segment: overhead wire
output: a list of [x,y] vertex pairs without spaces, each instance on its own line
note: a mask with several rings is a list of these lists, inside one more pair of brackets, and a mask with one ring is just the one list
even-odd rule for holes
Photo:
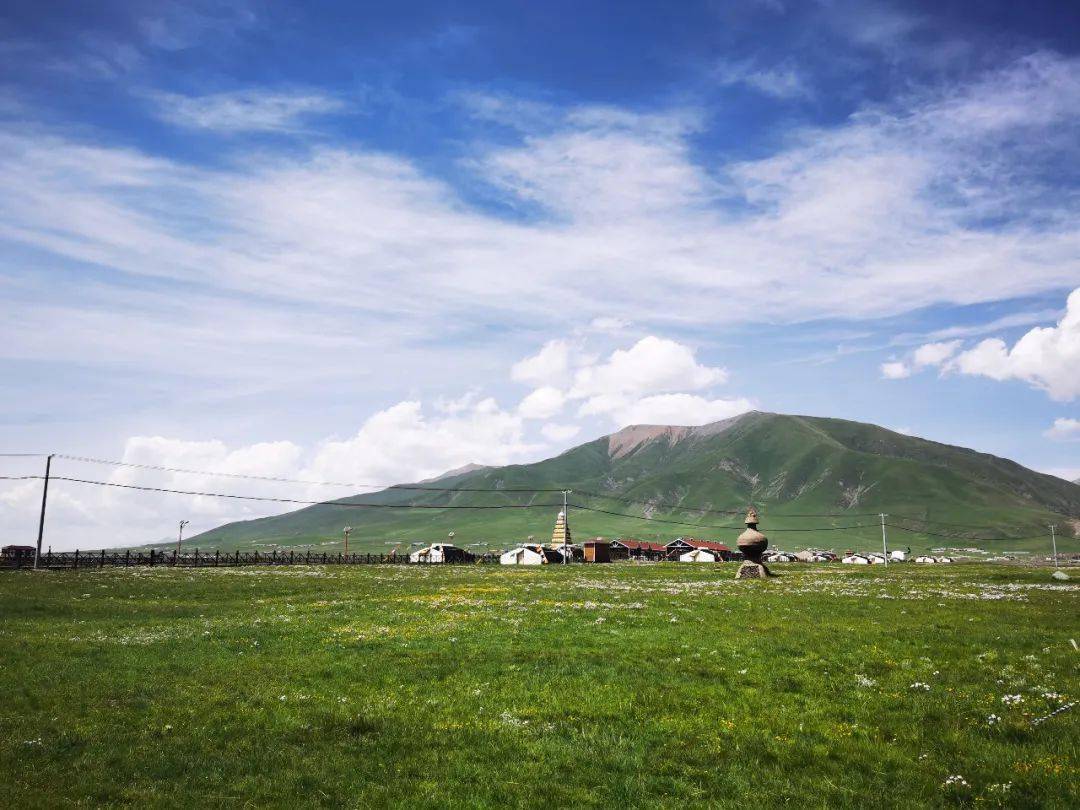
[[494,489],[461,487],[441,487],[416,484],[380,484],[361,482],[322,481],[205,470],[130,462],[64,454],[55,454],[56,458],[80,462],[177,473],[246,480],[256,480],[281,483],[291,483],[318,486],[329,486],[443,492],[457,491],[470,492],[562,492],[562,489],[526,488],[511,488],[507,487]]
[[[443,493],[470,492],[499,494],[514,493],[562,493],[565,488],[471,487],[441,487],[416,484],[395,484],[387,485],[352,482],[320,481],[203,470],[128,462],[67,454],[52,454],[57,458],[80,462],[234,479],[322,486],[369,487],[377,489]],[[555,507],[560,504],[439,505],[407,504],[346,504],[338,500],[314,500],[237,495],[134,485],[58,476],[49,476],[55,480],[148,491],[307,505],[334,505],[379,508],[471,509]],[[572,490],[585,497],[620,501],[629,504],[652,505],[672,511],[699,512],[703,514],[735,515],[741,513],[745,507],[719,509],[664,501],[659,502],[608,493],[598,493],[586,490]],[[739,526],[722,526],[634,515],[580,505],[575,508],[621,517],[703,528],[733,529]],[[993,530],[1001,527],[954,523],[894,513],[894,518],[933,526],[949,526],[972,530]],[[790,513],[774,516],[778,518],[808,518],[873,517],[876,513]],[[898,530],[943,538],[977,540],[963,535],[939,533],[926,529],[915,529],[898,524],[886,524]],[[860,524],[847,527],[773,528],[772,532],[831,531],[874,527],[868,524]],[[43,480],[41,475],[0,476],[0,480]],[[0,457],[43,457],[47,454],[4,452]],[[1040,534],[1021,537],[989,538],[996,540],[1017,540],[1040,538]]]
[[337,500],[309,500],[264,496],[256,496],[197,491],[100,481],[62,476],[50,476],[50,480],[55,480],[92,485],[153,492],[265,502],[284,503],[308,506],[322,505],[352,508],[423,509],[471,509],[475,510],[496,509],[511,509],[554,508],[561,506],[560,503],[525,504],[451,505],[419,504],[394,504],[360,503]]

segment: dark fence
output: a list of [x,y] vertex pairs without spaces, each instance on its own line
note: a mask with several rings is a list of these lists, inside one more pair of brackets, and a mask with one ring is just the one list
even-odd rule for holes
[[[340,553],[283,551],[259,552],[226,552],[218,551],[201,553],[196,549],[189,553],[178,554],[174,551],[97,551],[49,552],[41,555],[38,567],[56,570],[113,567],[158,566],[191,568],[247,566],[252,565],[343,565],[390,564],[434,565],[490,563],[499,561],[494,554],[480,555],[471,560],[447,563],[411,563],[407,554]],[[33,556],[12,559],[0,557],[0,569],[20,569],[33,568]]]

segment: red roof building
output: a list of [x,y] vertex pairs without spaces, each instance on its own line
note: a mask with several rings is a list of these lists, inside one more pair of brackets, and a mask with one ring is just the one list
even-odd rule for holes
[[610,551],[613,559],[661,559],[667,554],[667,549],[664,545],[628,538],[618,538],[610,543]]

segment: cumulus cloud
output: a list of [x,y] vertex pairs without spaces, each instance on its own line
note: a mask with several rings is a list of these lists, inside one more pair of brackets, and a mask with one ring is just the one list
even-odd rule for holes
[[[404,401],[370,415],[352,437],[326,440],[306,449],[290,441],[262,442],[233,448],[218,440],[194,441],[158,436],[129,438],[120,460],[133,466],[110,467],[56,458],[52,475],[179,490],[188,493],[209,492],[318,501],[382,488],[391,484],[426,479],[471,462],[494,466],[531,460],[543,455],[544,445],[525,440],[521,416],[502,409],[493,399],[471,396],[458,401],[453,408],[427,412],[419,401]],[[92,486],[58,480],[49,488],[49,543],[57,549],[98,547],[155,542],[175,535],[179,519],[190,520],[189,536],[229,521],[253,518],[297,509],[301,504],[249,501],[193,494],[181,495]],[[7,537],[30,532],[40,500],[40,481],[31,481],[0,489],[0,529]],[[553,442],[573,437],[568,426],[551,426],[543,435]],[[283,483],[273,478],[290,478],[302,483]],[[259,476],[255,481],[229,476]]]
[[580,425],[570,424],[548,423],[541,428],[541,433],[545,438],[554,443],[562,443],[570,440],[577,436],[581,431]]
[[[626,349],[614,349],[606,357],[587,354],[583,343],[573,346],[561,341],[551,341],[537,354],[515,365],[513,375],[516,380],[524,382],[553,379],[552,368],[558,368],[560,377],[573,368],[572,383],[564,390],[548,385],[538,388],[525,397],[517,410],[525,418],[546,418],[562,411],[567,402],[577,403],[577,417],[601,417],[621,426],[634,423],[656,423],[695,425],[716,421],[752,409],[752,403],[745,399],[724,399],[692,393],[724,383],[728,377],[726,369],[699,363],[691,346],[649,334]],[[551,439],[554,434],[544,429],[543,434]]]
[[515,363],[510,371],[513,381],[541,386],[566,379],[570,368],[571,346],[566,340],[557,339],[546,342],[538,353]]
[[610,412],[616,422],[622,426],[636,424],[686,425],[694,426],[706,424],[747,412],[754,407],[752,402],[744,398],[723,399],[719,398],[713,399],[686,393],[649,396],[615,405]]
[[1080,420],[1072,418],[1061,417],[1055,419],[1052,426],[1043,434],[1049,438],[1060,440],[1075,440],[1080,441]]
[[518,407],[518,412],[523,418],[532,419],[547,419],[556,415],[562,411],[566,400],[565,394],[560,390],[552,386],[544,386],[533,391],[522,400]]
[[307,118],[338,112],[346,108],[342,100],[313,91],[272,92],[260,89],[220,93],[197,96],[185,96],[172,93],[156,93],[150,96],[158,116],[164,120],[185,128],[211,130],[227,133],[258,131],[293,131],[299,129]]
[[883,377],[887,379],[904,379],[919,371],[931,366],[940,366],[955,354],[962,344],[959,340],[947,341],[923,344],[912,352],[905,359],[883,363],[880,368]]
[[949,368],[963,374],[985,376],[997,380],[1021,380],[1043,390],[1055,401],[1068,401],[1080,396],[1080,287],[1068,296],[1066,312],[1055,327],[1037,327],[1027,332],[1010,348],[1003,339],[990,338],[959,354],[950,362]]
[[691,348],[678,342],[650,335],[641,339],[627,350],[615,350],[606,361],[577,369],[570,393],[570,397],[579,398],[617,394],[628,395],[702,389],[726,381],[728,374],[724,368],[704,366],[698,363]]
[[912,375],[912,367],[907,363],[903,361],[890,361],[881,364],[880,369],[883,377],[887,379],[903,379]]

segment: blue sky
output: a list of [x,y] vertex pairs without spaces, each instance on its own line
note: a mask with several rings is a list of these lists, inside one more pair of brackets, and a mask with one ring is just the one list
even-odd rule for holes
[[[417,479],[467,462],[502,463],[539,459],[633,421],[702,423],[751,408],[857,419],[987,451],[1069,478],[1080,476],[1080,300],[1080,187],[1080,9],[1069,3],[896,3],[763,0],[725,3],[10,3],[0,13],[0,406],[0,446],[11,451],[55,451],[156,464],[375,484]],[[200,528],[249,513],[193,499],[136,500],[67,485],[56,492],[55,545],[163,535],[176,514]],[[32,534],[36,484],[0,487],[0,528],[6,537]],[[221,484],[179,476],[66,465],[67,471],[160,485]],[[7,474],[30,472],[37,462],[7,462]]]

